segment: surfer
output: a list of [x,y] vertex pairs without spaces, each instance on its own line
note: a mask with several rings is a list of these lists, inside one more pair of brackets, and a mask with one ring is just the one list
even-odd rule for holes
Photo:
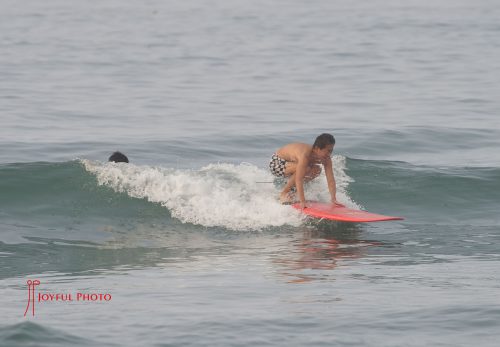
[[118,151],[116,151],[109,157],[108,161],[111,162],[117,162],[115,163],[122,162],[129,163],[127,156],[122,153]]
[[306,201],[304,191],[304,183],[318,177],[321,172],[321,163],[324,168],[332,203],[341,205],[336,199],[336,184],[334,176],[331,156],[335,143],[335,138],[330,134],[325,133],[318,136],[312,146],[304,143],[291,143],[284,146],[277,150],[273,155],[269,165],[271,171],[276,177],[289,178],[287,183],[279,196],[281,204],[290,204],[294,202],[294,198],[291,191],[296,189],[301,208],[306,208]]

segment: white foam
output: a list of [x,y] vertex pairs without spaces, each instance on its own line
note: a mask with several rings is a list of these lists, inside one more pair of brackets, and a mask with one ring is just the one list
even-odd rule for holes
[[[360,206],[353,201],[351,199],[347,193],[347,189],[350,183],[355,181],[346,173],[346,157],[339,155],[335,155],[332,157],[337,193],[337,200],[347,206],[347,207],[360,209]],[[327,187],[326,178],[323,170],[321,175],[317,178],[306,184],[305,193],[307,200],[314,200],[327,202],[330,201],[330,195]]]
[[[268,171],[246,163],[238,165],[220,163],[207,165],[199,170],[184,170],[128,164],[105,163],[82,160],[85,169],[97,176],[98,184],[108,186],[119,192],[126,192],[130,197],[144,198],[152,202],[159,203],[170,211],[171,215],[185,223],[199,224],[208,227],[219,226],[234,230],[260,230],[264,228],[288,225],[297,226],[303,222],[299,213],[291,207],[281,205],[278,200],[279,190],[271,183],[257,183],[261,182],[273,182],[273,177]],[[345,173],[345,157],[334,156],[334,164],[339,200],[351,206],[356,206],[345,193],[345,189],[352,180]],[[309,199],[328,201],[329,196],[324,175],[308,185],[305,196]]]

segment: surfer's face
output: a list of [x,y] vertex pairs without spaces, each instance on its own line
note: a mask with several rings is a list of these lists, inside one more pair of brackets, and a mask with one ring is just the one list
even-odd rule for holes
[[332,144],[328,144],[330,145],[326,145],[323,149],[317,148],[315,148],[315,156],[319,159],[323,160],[331,156],[333,151],[334,145]]

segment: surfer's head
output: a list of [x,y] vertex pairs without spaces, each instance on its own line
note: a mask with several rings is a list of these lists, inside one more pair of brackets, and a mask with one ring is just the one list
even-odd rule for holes
[[324,133],[317,137],[313,145],[313,151],[317,157],[321,158],[325,158],[331,156],[335,143],[335,139],[332,134]]
[[331,145],[335,145],[335,139],[332,134],[324,133],[317,137],[313,145],[313,148],[316,147],[320,149],[324,149],[326,146]]
[[122,162],[129,163],[127,156],[122,153],[118,151],[116,151],[109,157],[108,161],[111,162]]

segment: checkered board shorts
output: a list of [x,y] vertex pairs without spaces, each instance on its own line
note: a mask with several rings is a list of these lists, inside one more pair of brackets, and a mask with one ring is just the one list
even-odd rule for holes
[[286,161],[278,156],[277,154],[273,154],[273,155],[269,164],[269,167],[272,174],[278,177],[285,177],[285,169]]

